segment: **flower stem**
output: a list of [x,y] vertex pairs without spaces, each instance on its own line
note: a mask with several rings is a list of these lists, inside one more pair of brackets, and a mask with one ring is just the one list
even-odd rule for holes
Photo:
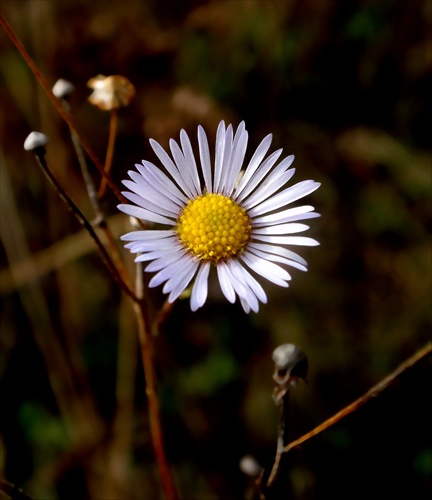
[[156,388],[156,380],[154,368],[154,362],[152,340],[152,336],[150,330],[150,323],[143,295],[143,288],[142,267],[141,263],[137,263],[136,289],[135,290],[136,296],[141,300],[133,303],[137,318],[142,361],[146,384],[146,391],[149,407],[149,423],[152,442],[161,482],[162,487],[168,500],[176,500],[179,498],[174,485],[165,453],[159,407],[159,403]]
[[118,112],[117,108],[112,108],[110,116],[110,124],[109,137],[106,155],[104,170],[107,177],[102,178],[100,187],[98,193],[98,197],[102,198],[105,192],[107,184],[107,178],[109,177],[112,164],[114,150],[115,140],[117,128],[117,122]]
[[43,76],[19,39],[7,22],[5,18],[0,13],[0,23],[13,43],[24,59],[26,63],[44,90],[50,100],[66,123],[74,130],[80,141],[82,146],[102,176],[120,201],[125,202],[125,198],[121,195],[120,190],[105,172],[102,164],[77,128],[69,114],[54,95],[44,76]]
[[132,290],[128,287],[104,246],[100,240],[93,227],[84,215],[67,194],[54,175],[49,168],[45,158],[45,148],[39,147],[33,151],[37,161],[43,172],[49,181],[56,190],[61,198],[70,209],[81,224],[88,232],[96,244],[103,260],[113,277],[118,283],[123,291],[135,301],[138,301]]

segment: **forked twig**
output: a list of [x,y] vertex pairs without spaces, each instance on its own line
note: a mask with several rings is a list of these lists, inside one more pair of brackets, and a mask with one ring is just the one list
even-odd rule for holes
[[106,181],[117,197],[122,202],[126,201],[116,185],[105,171],[100,161],[92,150],[83,136],[77,128],[68,112],[64,108],[55,96],[52,91],[46,80],[32,59],[19,39],[1,13],[0,16],[0,22],[8,36],[22,56],[54,106],[64,120],[68,125],[76,134],[80,141],[82,146],[98,170],[101,175]]
[[286,446],[283,451],[285,453],[298,446],[327,429],[366,403],[372,398],[376,396],[389,386],[392,383],[404,372],[432,352],[432,343],[430,342],[405,361],[395,370],[370,389],[363,395],[347,406],[330,418],[299,438],[293,441]]
[[80,210],[70,198],[51,171],[45,159],[45,147],[38,147],[33,150],[37,161],[43,172],[49,181],[57,191],[60,197],[70,209],[80,223],[88,232],[96,244],[103,260],[108,269],[123,291],[135,301],[138,301],[134,293],[127,285],[123,279],[119,271],[112,261],[110,256],[95,231],[93,227]]

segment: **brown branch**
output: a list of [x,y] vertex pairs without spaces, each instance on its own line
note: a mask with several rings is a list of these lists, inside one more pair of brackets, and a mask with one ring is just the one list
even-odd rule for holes
[[64,108],[55,96],[52,91],[46,80],[26,50],[24,46],[1,13],[0,16],[0,23],[10,39],[20,53],[47,95],[50,100],[60,115],[68,125],[76,134],[80,141],[83,148],[102,176],[118,198],[123,203],[127,201],[120,192],[117,186],[105,172],[104,168],[94,152],[90,147],[87,142],[74,123],[70,115]]
[[118,283],[122,290],[136,302],[137,299],[134,293],[127,285],[124,281],[119,271],[112,261],[110,256],[96,233],[93,227],[80,210],[66,193],[49,168],[45,159],[45,147],[37,147],[34,151],[36,159],[43,172],[49,181],[57,191],[60,197],[69,208],[83,227],[86,229],[96,244],[101,255],[103,261],[114,278]]
[[428,343],[421,349],[412,356],[406,360],[395,370],[370,389],[362,396],[347,406],[330,418],[309,432],[287,445],[284,449],[285,453],[298,446],[332,426],[351,413],[358,409],[372,398],[376,396],[384,390],[409,368],[414,365],[427,355],[432,352],[432,343]]
[[31,497],[26,494],[19,488],[15,485],[1,478],[0,479],[0,491],[5,493],[10,500],[32,500]]
[[[110,174],[112,164],[117,126],[118,108],[112,108],[110,116],[110,122],[109,137],[106,155],[104,170],[108,178]],[[106,189],[107,181],[106,177],[103,177],[99,188],[98,193],[99,198],[102,198],[104,194]]]
[[141,263],[137,263],[136,269],[137,273],[136,278],[136,296],[142,300],[134,303],[135,311],[137,318],[142,361],[146,384],[146,394],[148,399],[149,409],[149,420],[152,443],[161,481],[162,487],[168,500],[177,500],[178,496],[172,479],[171,474],[165,453],[157,392],[156,387],[156,380],[154,366],[151,325],[144,299],[143,276]]

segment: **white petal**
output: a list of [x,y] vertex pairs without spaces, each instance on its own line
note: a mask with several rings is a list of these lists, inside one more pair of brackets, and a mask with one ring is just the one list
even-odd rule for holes
[[279,149],[270,155],[261,165],[254,174],[248,183],[248,184],[243,190],[241,194],[237,199],[238,203],[239,202],[245,199],[258,185],[267,174],[274,164],[277,161],[283,150]]
[[155,287],[166,281],[182,271],[183,268],[189,263],[192,258],[189,254],[185,254],[178,260],[172,264],[166,267],[160,271],[151,279],[149,283],[149,287]]
[[[166,175],[163,184],[154,178],[151,174],[146,171],[142,164],[138,166],[143,170],[145,175],[134,171],[129,171],[128,174],[134,182],[127,184],[125,183],[131,181],[121,181],[136,193],[146,199],[151,195],[154,197],[162,197],[166,199],[180,207],[184,206],[186,199],[183,194],[184,200],[178,198],[175,192],[173,192],[166,186],[170,182]],[[131,184],[135,184],[135,189],[132,189]]]
[[235,277],[232,271],[231,267],[232,261],[227,263],[227,272],[231,283],[235,291],[239,296],[241,298],[245,299],[249,303],[251,307],[255,312],[258,308],[258,302],[256,297],[252,290],[248,287],[243,279],[239,279]]
[[254,271],[270,281],[280,286],[284,287],[288,287],[288,283],[286,283],[291,277],[284,269],[277,265],[258,257],[247,251],[240,255],[242,260]]
[[250,310],[250,307],[247,301],[241,298],[240,301],[243,308],[246,314],[249,314]]
[[313,213],[314,207],[310,206],[301,206],[299,207],[292,208],[272,214],[259,217],[253,219],[254,226],[261,225],[268,225],[284,223],[294,221],[307,219],[312,218],[319,217],[319,214]]
[[217,265],[217,272],[220,286],[223,293],[229,302],[234,303],[235,301],[235,292],[230,279],[226,266],[223,262]]
[[130,201],[137,205],[162,215],[176,219],[181,210],[180,208],[171,202],[168,201],[161,196],[159,198],[159,203],[156,203],[157,199],[149,197],[145,198],[132,192],[127,192],[123,191],[122,195]]
[[168,218],[147,210],[143,208],[127,204],[121,204],[117,206],[119,210],[131,216],[141,219],[157,223],[165,224],[170,225],[174,225],[175,221],[168,219]]
[[231,161],[233,150],[233,130],[232,125],[229,125],[226,131],[225,138],[225,143],[223,159],[221,174],[220,180],[216,190],[220,193],[224,193],[226,184],[231,170]]
[[180,133],[180,138],[181,144],[186,161],[189,167],[191,172],[191,176],[193,180],[195,187],[197,193],[201,193],[201,185],[198,173],[197,167],[190,140],[186,132],[182,129]]
[[198,134],[199,150],[200,158],[202,169],[205,185],[207,192],[212,192],[212,178],[210,158],[209,148],[207,138],[204,130],[200,125],[198,128]]
[[306,237],[294,236],[275,236],[259,235],[255,235],[254,239],[265,242],[270,243],[285,245],[289,245],[312,246],[318,246],[319,242],[311,238]]
[[279,255],[270,254],[254,248],[249,245],[248,250],[252,253],[266,260],[274,262],[278,262],[298,269],[303,271],[307,271],[307,267],[294,261]]
[[262,287],[259,283],[237,260],[233,260],[232,263],[231,268],[234,275],[237,279],[244,280],[246,283],[253,291],[259,300],[264,303],[267,303],[267,297]]
[[173,276],[166,282],[163,288],[163,293],[169,293],[174,291],[180,289],[179,294],[185,289],[198,268],[199,262],[197,259],[190,259],[188,263],[184,264],[182,268]]
[[180,173],[187,184],[190,193],[195,197],[201,193],[198,193],[194,182],[192,176],[191,170],[188,165],[182,151],[176,141],[172,139],[170,139],[169,143],[172,155],[178,168]]
[[184,179],[177,167],[166,152],[159,143],[152,139],[150,139],[150,143],[153,150],[172,177],[181,188],[189,197],[193,197],[193,194],[189,188],[188,183]]
[[286,189],[260,204],[248,211],[249,215],[253,217],[257,215],[261,215],[279,208],[295,201],[309,194],[317,189],[320,185],[320,183],[311,180],[307,180],[299,183]]
[[172,249],[181,248],[176,240],[172,238],[167,238],[160,241],[155,240],[143,241],[131,242],[125,245],[125,248],[129,249],[131,253],[138,253],[161,250],[167,250]]
[[120,239],[123,241],[140,241],[157,240],[169,237],[175,236],[175,231],[171,230],[140,230],[138,231],[133,231],[121,236]]
[[234,195],[235,200],[240,194],[249,181],[253,174],[259,166],[262,160],[270,147],[272,140],[272,134],[269,134],[263,139],[252,157],[246,170]]
[[251,195],[243,204],[244,207],[248,209],[248,210],[267,199],[284,186],[293,176],[295,172],[295,169],[290,169],[277,176],[270,174],[266,180],[262,185],[257,188],[256,192]]
[[210,268],[210,262],[202,263],[197,275],[193,286],[192,291],[190,302],[191,310],[194,311],[203,306],[206,300],[208,292],[208,279]]
[[280,246],[275,246],[264,243],[253,242],[249,242],[247,247],[252,247],[265,252],[286,257],[286,258],[297,262],[302,265],[307,266],[307,261],[300,256],[296,253],[292,252],[292,251]]
[[194,260],[193,264],[188,271],[173,289],[170,294],[168,300],[171,303],[175,301],[178,297],[186,288],[189,284],[195,274],[199,264],[199,262]]
[[155,272],[159,271],[164,268],[168,267],[179,260],[184,257],[184,254],[177,252],[170,252],[170,255],[162,255],[146,266],[145,271],[148,272]]
[[226,137],[225,124],[222,120],[219,124],[216,135],[215,156],[215,165],[213,185],[213,192],[218,192],[222,171],[224,161],[225,141]]
[[257,234],[268,235],[281,235],[292,234],[301,232],[306,231],[310,227],[304,224],[294,223],[288,223],[286,224],[275,225],[258,228],[254,228],[252,233],[252,237]]
[[242,167],[246,150],[248,141],[248,133],[244,129],[244,122],[241,122],[237,130],[234,140],[232,155],[232,160],[230,169],[228,177],[225,183],[225,188],[223,193],[229,196],[233,195],[232,194],[241,169]]
[[189,199],[185,194],[181,192],[168,176],[152,163],[147,161],[143,160],[143,165],[135,165],[143,177],[156,188],[160,191],[164,191],[169,194],[174,202],[174,198],[181,201],[185,205]]

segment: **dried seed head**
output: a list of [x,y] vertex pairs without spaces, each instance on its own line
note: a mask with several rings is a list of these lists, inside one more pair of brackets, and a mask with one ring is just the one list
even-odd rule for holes
[[73,92],[75,88],[73,84],[70,82],[64,79],[59,78],[55,84],[52,89],[53,94],[59,99],[65,97]]
[[129,104],[135,93],[135,89],[131,82],[126,78],[119,75],[115,75],[106,77],[102,75],[98,75],[88,81],[87,86],[93,89],[93,93],[88,98],[89,102],[103,110],[112,110]]
[[285,385],[289,380],[294,382],[299,379],[306,380],[308,367],[308,361],[303,351],[293,344],[284,344],[277,347],[273,352],[272,358],[275,363],[275,370],[273,378],[279,385]]
[[39,132],[33,131],[27,136],[27,137],[24,143],[24,149],[27,151],[33,151],[38,148],[43,147],[49,142],[48,137],[44,134]]

